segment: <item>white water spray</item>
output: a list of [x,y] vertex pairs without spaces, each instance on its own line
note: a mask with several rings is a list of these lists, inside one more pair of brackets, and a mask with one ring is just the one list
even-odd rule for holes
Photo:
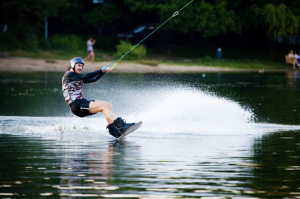
[[[253,115],[251,111],[242,107],[236,102],[223,98],[217,96],[213,94],[195,89],[180,87],[165,86],[160,88],[144,89],[125,89],[127,91],[111,97],[115,100],[114,105],[118,107],[115,111],[117,115],[123,117],[129,123],[134,122],[143,121],[142,127],[130,136],[133,137],[155,137],[160,138],[167,137],[178,138],[185,137],[206,136],[234,135],[239,136],[251,134],[257,135],[266,132],[281,130],[291,130],[300,129],[299,126],[268,124],[258,124],[251,122]],[[5,133],[10,133],[41,136],[74,138],[87,139],[91,138],[96,140],[104,137],[111,138],[106,129],[107,124],[104,116],[101,112],[96,115],[91,117],[79,118],[75,116],[62,118],[51,117],[0,117],[0,132]]]
[[253,130],[253,126],[251,122],[252,112],[244,109],[235,102],[206,93],[198,90],[182,88],[174,89],[164,89],[166,88],[154,92],[156,93],[154,94],[150,92],[147,100],[140,104],[144,107],[144,111],[132,114],[129,118],[131,120],[137,118],[143,121],[143,125],[142,130],[146,132],[151,132],[155,134],[189,134],[212,135],[223,135],[244,133],[248,133]]

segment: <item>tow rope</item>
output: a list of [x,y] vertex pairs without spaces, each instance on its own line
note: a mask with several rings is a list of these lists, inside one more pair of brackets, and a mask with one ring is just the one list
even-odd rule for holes
[[146,39],[152,34],[166,23],[171,19],[179,14],[180,11],[182,10],[192,2],[194,0],[192,0],[188,3],[178,11],[177,11],[169,18],[163,23],[158,27],[142,40],[134,46],[126,53],[108,65],[103,68],[102,70],[104,70],[113,64],[115,64],[110,68],[113,69],[115,67],[117,63],[121,61],[127,54],[135,48]]

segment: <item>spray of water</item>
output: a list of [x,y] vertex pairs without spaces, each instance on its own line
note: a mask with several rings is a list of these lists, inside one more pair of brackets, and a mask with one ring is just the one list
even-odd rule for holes
[[236,103],[227,99],[221,98],[209,93],[200,91],[195,89],[183,88],[174,88],[170,89],[164,88],[159,90],[148,93],[147,100],[140,101],[140,106],[144,107],[144,111],[131,114],[129,118],[131,120],[138,118],[144,122],[143,131],[150,132],[154,134],[190,134],[213,135],[236,134],[248,132],[253,130],[251,119],[253,115],[250,110],[246,110]]
[[[250,110],[241,107],[238,103],[198,89],[186,87],[165,86],[163,87],[128,89],[123,93],[118,93],[117,97],[112,97],[115,101],[117,107],[115,111],[117,115],[125,118],[127,122],[134,122],[143,121],[143,126],[136,132],[130,136],[163,137],[185,137],[225,135],[238,135],[259,134],[276,130],[283,130],[300,129],[299,126],[283,126],[263,124],[256,124],[251,121],[253,114]],[[62,118],[38,117],[40,118],[24,117],[0,117],[0,132],[5,133],[12,132],[18,134],[40,135],[54,137],[89,137],[98,136],[96,139],[100,137],[110,137],[105,129],[106,125],[106,121],[102,113],[100,113],[94,116],[85,118],[79,118],[75,116]]]

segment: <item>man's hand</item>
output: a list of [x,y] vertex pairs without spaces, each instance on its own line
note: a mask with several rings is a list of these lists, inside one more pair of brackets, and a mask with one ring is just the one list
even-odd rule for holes
[[107,68],[104,70],[102,71],[105,72],[110,72],[111,70],[111,68],[107,67],[109,68]]

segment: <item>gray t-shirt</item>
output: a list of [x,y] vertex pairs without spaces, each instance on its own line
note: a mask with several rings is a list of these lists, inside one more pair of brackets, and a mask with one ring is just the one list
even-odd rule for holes
[[89,40],[87,42],[87,51],[93,51],[93,42]]

